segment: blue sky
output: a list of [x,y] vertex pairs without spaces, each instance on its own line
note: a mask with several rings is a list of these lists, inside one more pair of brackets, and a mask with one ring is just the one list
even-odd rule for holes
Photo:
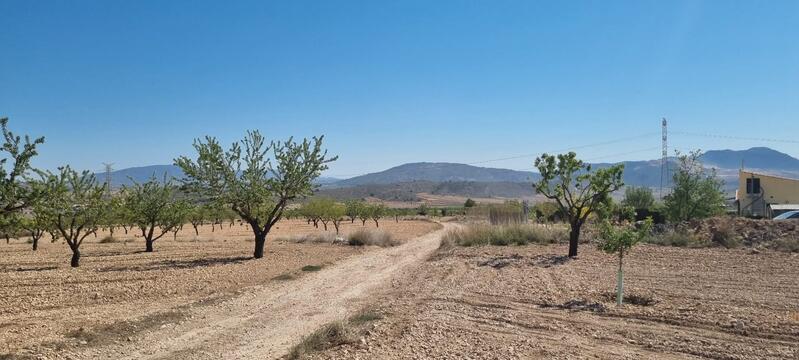
[[[247,129],[258,129],[274,140],[325,134],[330,151],[341,156],[326,175],[346,177],[414,161],[476,162],[630,138],[635,139],[577,149],[583,158],[605,161],[659,158],[660,117],[670,119],[672,148],[735,149],[766,145],[799,157],[799,143],[715,138],[680,134],[676,131],[774,139],[796,139],[799,129],[799,1],[674,1],[278,1],[0,1],[0,116],[9,116],[12,130],[48,138],[35,165],[51,169],[66,162],[76,167],[97,170],[103,162],[114,162],[117,167],[170,163],[175,156],[192,153],[192,139],[210,134],[227,143],[240,138]],[[532,166],[532,156],[480,164],[522,170]]]

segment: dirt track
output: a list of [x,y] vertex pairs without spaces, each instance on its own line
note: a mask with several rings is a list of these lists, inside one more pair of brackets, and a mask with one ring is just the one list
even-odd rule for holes
[[394,276],[411,266],[424,260],[437,248],[442,229],[397,247],[372,251],[346,260],[295,280],[249,289],[232,298],[224,300],[212,306],[199,307],[195,310],[189,309],[182,320],[174,324],[169,324],[140,335],[134,341],[117,343],[73,353],[77,358],[166,359],[209,359],[213,358],[260,359],[275,358],[281,356],[304,336],[326,323],[344,318],[361,307],[369,292],[389,283]]

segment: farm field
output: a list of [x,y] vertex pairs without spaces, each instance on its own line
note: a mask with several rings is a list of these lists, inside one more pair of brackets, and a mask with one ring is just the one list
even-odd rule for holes
[[[188,224],[173,241],[171,233],[156,242],[154,253],[145,253],[142,237],[124,236],[122,229],[116,230],[117,241],[112,243],[98,243],[107,234],[99,233],[97,238],[90,236],[81,248],[82,262],[79,268],[69,268],[70,249],[61,242],[51,243],[48,238],[40,241],[39,250],[34,253],[24,239],[12,239],[10,245],[0,244],[0,353],[10,358],[44,358],[48,356],[64,357],[82,348],[106,345],[113,342],[132,340],[139,333],[177,321],[181,314],[194,307],[213,307],[222,301],[236,297],[248,289],[266,286],[305,276],[302,268],[309,265],[326,267],[343,260],[383,249],[329,244],[301,244],[278,239],[321,232],[302,220],[282,220],[270,234],[267,244],[267,253],[263,259],[252,261],[253,237],[250,227],[226,224],[212,232],[210,225],[201,226],[199,237]],[[380,228],[390,233],[397,239],[406,241],[438,229],[441,225],[426,221],[395,221],[386,219],[380,222]],[[342,225],[342,235],[361,227],[359,221]],[[367,227],[374,228],[374,223],[368,222]]]
[[796,359],[799,351],[799,254],[770,251],[756,252],[746,249],[731,250],[716,248],[692,249],[643,245],[634,249],[625,260],[625,296],[633,295],[638,303],[616,307],[613,297],[616,259],[584,243],[576,260],[564,259],[567,248],[561,245],[456,248],[450,253],[434,256],[408,277],[372,301],[372,305],[385,315],[362,340],[315,354],[314,359],[461,359],[465,358],[520,359],[552,358],[565,359],[601,358],[606,359],[675,359],[698,358],[727,359]]

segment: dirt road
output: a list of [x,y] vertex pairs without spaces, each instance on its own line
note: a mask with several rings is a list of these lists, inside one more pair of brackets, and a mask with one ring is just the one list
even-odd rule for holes
[[190,306],[181,320],[173,324],[165,324],[154,330],[138,334],[127,342],[117,342],[104,346],[84,349],[71,355],[80,358],[162,359],[212,359],[225,358],[248,359],[264,359],[280,357],[304,336],[329,322],[341,319],[358,310],[371,292],[390,284],[393,278],[424,260],[438,246],[441,234],[456,225],[448,224],[442,229],[410,241],[398,247],[377,250],[357,256],[294,280],[251,288],[234,297],[222,301],[212,306]]

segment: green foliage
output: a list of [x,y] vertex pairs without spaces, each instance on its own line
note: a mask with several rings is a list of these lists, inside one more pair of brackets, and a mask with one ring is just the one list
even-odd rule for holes
[[638,187],[630,186],[625,189],[625,196],[622,202],[623,205],[631,207],[635,210],[644,209],[648,210],[653,208],[655,204],[655,199],[652,190],[647,187]]
[[705,218],[724,213],[724,197],[722,189],[723,183],[717,176],[715,170],[706,171],[703,167],[700,160],[701,152],[697,150],[685,155],[677,153],[680,163],[679,167],[673,177],[673,191],[665,197],[665,208],[666,216],[672,221],[686,221]]
[[97,231],[102,222],[107,207],[104,200],[105,186],[98,184],[94,175],[87,171],[79,173],[67,166],[61,168],[57,174],[49,173],[43,174],[43,181],[30,183],[34,187],[44,195],[41,208],[46,219],[51,219],[52,225],[71,248],[73,255],[71,263],[72,267],[78,267],[80,255],[79,248],[85,238]]
[[314,182],[336,157],[329,158],[322,146],[323,137],[318,137],[298,143],[291,138],[284,142],[273,142],[267,144],[264,137],[257,131],[249,131],[243,141],[234,143],[228,151],[223,150],[217,139],[206,136],[205,141],[195,140],[194,146],[198,154],[197,160],[193,160],[184,156],[175,160],[175,164],[181,168],[186,175],[184,183],[187,189],[203,197],[230,208],[252,227],[255,237],[254,258],[263,258],[263,250],[267,234],[280,219],[289,203],[295,199],[310,196],[317,187]]
[[477,204],[473,199],[469,198],[468,197],[464,204],[464,207],[469,208],[476,206]]
[[535,165],[538,169],[541,176],[540,180],[533,185],[538,193],[555,202],[567,218],[571,227],[569,253],[570,257],[576,256],[581,227],[597,206],[607,201],[610,194],[623,186],[623,165],[618,165],[592,171],[591,165],[577,159],[574,152],[555,156],[544,154],[535,160]]
[[600,250],[610,254],[619,254],[620,258],[626,252],[645,238],[650,235],[653,225],[653,219],[649,218],[639,225],[632,225],[616,226],[608,221],[604,221],[600,228],[602,241],[599,244]]
[[556,203],[547,201],[548,202],[540,202],[535,204],[532,209],[535,216],[539,222],[548,221],[554,220],[556,216],[559,211],[559,207]]
[[359,200],[350,200],[345,203],[346,208],[345,213],[346,211],[346,216],[350,218],[352,223],[359,215],[362,211],[365,205],[363,201]]
[[[18,211],[30,205],[39,195],[34,187],[24,185],[24,182],[31,180],[28,176],[39,171],[31,167],[30,160],[38,154],[36,147],[44,143],[44,137],[40,137],[33,140],[27,135],[22,138],[7,129],[8,118],[0,118],[0,125],[4,139],[0,152],[4,153],[0,159],[0,216]],[[12,220],[6,218],[7,222]]]
[[652,218],[648,218],[642,224],[625,226],[614,226],[608,221],[604,221],[601,226],[601,236],[602,240],[597,247],[608,254],[618,254],[619,260],[617,290],[617,304],[621,305],[623,301],[623,260],[624,254],[646,237],[650,235],[653,224]]
[[423,216],[427,216],[429,211],[428,207],[426,203],[422,203],[419,207],[417,213],[418,215]]
[[147,252],[153,252],[152,243],[170,232],[183,225],[190,211],[190,207],[185,201],[177,199],[177,191],[171,182],[165,179],[161,183],[154,177],[142,184],[136,183],[129,187],[125,187],[124,207],[128,210],[132,223],[140,229],[145,240]]

